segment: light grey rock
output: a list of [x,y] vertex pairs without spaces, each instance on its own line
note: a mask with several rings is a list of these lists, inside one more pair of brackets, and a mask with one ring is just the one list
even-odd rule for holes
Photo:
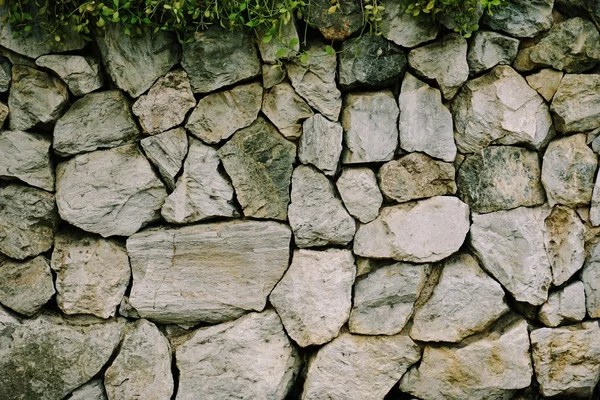
[[351,215],[359,220],[363,223],[368,223],[377,217],[383,201],[383,197],[377,184],[377,180],[374,172],[368,168],[344,168],[336,183],[337,188],[345,207]]
[[581,279],[584,285],[586,301],[586,310],[590,318],[600,318],[600,244],[597,243],[590,248],[588,257],[586,259],[581,275]]
[[167,195],[166,189],[136,145],[132,144],[106,150],[79,155],[59,164],[57,168],[56,195],[57,206],[62,219],[86,231],[100,234],[104,237],[113,236],[130,236],[142,227],[158,219],[160,215],[160,209]]
[[467,60],[471,76],[490,69],[498,65],[510,65],[517,55],[519,47],[519,40],[514,38],[491,31],[478,31],[473,34],[473,38],[467,56]]
[[324,117],[319,113],[305,120],[302,126],[302,135],[300,138],[298,149],[298,157],[301,163],[306,164],[311,164],[322,171],[325,175],[332,176],[336,173],[342,150],[343,128],[338,122],[333,122]]
[[306,250],[296,250],[293,255],[291,265],[281,280],[270,294],[269,300],[279,315],[289,337],[301,347],[324,344],[337,337],[341,328],[348,320],[352,303],[352,289],[356,273],[352,252],[348,250],[330,249],[324,251]]
[[266,64],[262,66],[262,74],[263,86],[265,90],[271,89],[273,87],[281,83],[286,79],[287,75],[286,69],[284,65],[270,65]]
[[109,240],[80,232],[73,231],[56,234],[51,266],[56,275],[57,304],[64,314],[90,314],[102,318],[108,318],[114,316],[117,309],[129,284],[131,274],[128,257],[124,246],[113,240]]
[[237,213],[233,203],[234,191],[230,183],[219,170],[220,162],[217,150],[209,146],[202,144],[198,139],[190,138],[189,150],[183,168],[183,174],[178,178],[176,188],[165,201],[161,213],[163,217],[167,222],[180,224],[200,221],[215,217],[234,217]]
[[393,95],[389,90],[385,91],[349,94],[344,98],[344,107],[341,118],[341,122],[344,129],[344,135],[345,149],[341,161],[346,164],[385,161],[393,159],[398,143],[398,127],[397,122],[399,110]]
[[529,85],[533,88],[549,102],[551,102],[562,81],[564,73],[564,72],[546,68],[525,77]]
[[594,227],[600,225],[600,179],[597,178],[596,182],[594,186],[591,204],[590,209],[589,217],[591,223]]
[[270,221],[261,222],[252,220],[196,225],[179,228],[144,231],[130,237],[127,242],[127,249],[133,274],[133,283],[129,300],[141,317],[164,323],[178,323],[190,325],[200,322],[216,323],[234,319],[252,310],[260,311],[264,309],[268,295],[283,275],[288,266],[291,232],[286,225]]
[[[301,360],[297,352],[285,333],[279,318],[273,309],[260,313],[252,313],[235,321],[197,330],[190,339],[176,348],[177,367],[180,372],[177,400],[216,399],[229,399],[241,396],[250,399],[264,399],[283,400],[290,391],[301,366]],[[214,373],[218,371],[225,373]]]
[[576,281],[563,288],[550,294],[547,302],[542,305],[538,314],[538,319],[544,324],[549,327],[555,327],[561,325],[566,322],[578,322],[584,319],[586,315],[585,295],[584,284],[580,281]]
[[262,111],[267,117],[278,129],[282,135],[289,139],[298,139],[302,133],[302,122],[307,118],[311,117],[314,113],[305,101],[297,94],[289,83],[281,83],[274,86],[264,94],[262,105]]
[[5,104],[1,102],[0,103],[0,128],[1,130],[5,123],[5,122],[9,116],[10,111],[8,106]]
[[339,337],[319,349],[315,356],[309,362],[301,400],[314,400],[326,398],[333,399],[382,399],[412,364],[416,363],[420,357],[420,348],[406,335],[384,336],[365,336],[342,333]]
[[415,311],[410,336],[415,340],[430,342],[459,342],[466,337],[480,332],[487,328],[500,317],[510,310],[504,300],[504,291],[500,285],[480,268],[476,259],[468,253],[461,253],[444,262],[440,278],[431,295],[423,305]]
[[414,304],[424,287],[430,271],[430,264],[421,264],[417,265],[404,263],[396,263],[378,268],[357,280],[354,289],[353,305],[349,321],[349,331],[355,334],[372,335],[394,335],[399,333],[404,327],[413,313]]
[[367,224],[359,226],[354,241],[354,253],[360,256],[372,258],[392,258],[399,261],[405,261],[418,263],[439,261],[458,251],[462,245],[469,230],[469,207],[458,199],[453,197],[438,196],[429,199],[401,204],[396,206],[386,207],[382,209],[378,218]]
[[543,99],[537,92],[528,85],[525,79],[509,66],[497,66],[488,73],[480,77],[467,82],[452,102],[451,107],[454,118],[456,143],[460,152],[465,153],[477,152],[491,144],[525,144],[539,149],[545,146],[553,135],[552,121],[548,108]]
[[49,263],[42,255],[25,261],[15,261],[0,255],[0,303],[21,314],[31,316],[37,312],[40,308],[46,304],[55,293],[54,285]]
[[83,385],[71,393],[71,397],[69,397],[69,400],[108,400],[107,396],[101,379],[94,379]]
[[58,75],[68,86],[71,92],[76,96],[82,96],[101,88],[104,84],[104,78],[101,72],[100,65],[98,61],[92,58],[74,55],[46,55],[36,59],[36,64],[41,67],[50,69]]
[[50,154],[51,140],[45,136],[21,131],[5,131],[0,133],[0,179],[16,179],[36,187],[49,191],[54,191],[54,170],[50,160]]
[[60,156],[68,156],[104,148],[110,148],[133,142],[139,138],[139,130],[132,115],[129,102],[121,91],[113,90],[89,94],[76,101],[56,124],[54,128],[53,149]]
[[248,126],[255,121],[260,110],[263,90],[259,83],[253,83],[237,86],[229,90],[210,94],[200,100],[189,118],[185,127],[192,134],[208,144],[215,144],[227,139],[238,130]]
[[8,59],[2,56],[0,58],[0,93],[8,92],[12,79],[12,65]]
[[181,128],[177,128],[159,134],[142,139],[140,143],[148,160],[157,168],[161,176],[169,189],[173,190],[175,187],[175,179],[182,167],[185,158],[188,152],[188,139],[185,129]]
[[54,195],[42,190],[15,184],[11,184],[5,187],[0,188],[0,242],[0,252],[12,258],[22,260],[31,256],[35,256],[52,248],[54,232],[58,226],[59,220]]
[[121,303],[119,306],[119,315],[123,316],[123,317],[135,319],[140,319],[141,317],[140,316],[130,303],[129,301],[129,297],[127,296],[123,296]]
[[528,208],[522,207],[516,209],[485,214],[472,214],[473,223],[470,233],[470,244],[486,270],[504,286],[514,297],[518,302],[526,302],[533,305],[541,305],[547,300],[549,287],[552,281],[552,275],[551,266],[544,246],[545,242],[545,230],[544,221],[549,212],[546,207]]
[[555,125],[558,131],[566,134],[583,132],[596,129],[600,127],[600,75],[591,74],[587,75],[579,74],[566,74],[563,78],[559,87],[552,101],[551,110],[553,114]]
[[411,368],[400,380],[400,389],[419,398],[431,400],[461,400],[467,398],[471,400],[510,399],[516,390],[528,387],[531,382],[532,369],[529,351],[530,347],[526,320],[520,320],[501,330],[492,332],[489,336],[467,343],[463,346],[426,346],[419,366]]
[[410,67],[414,69],[419,76],[426,79],[435,80],[438,84],[443,95],[446,100],[452,99],[469,76],[469,66],[467,62],[467,52],[468,48],[466,39],[457,34],[452,33],[433,43],[411,50],[408,56],[408,62]]
[[433,40],[437,37],[439,30],[439,26],[435,22],[423,15],[419,18],[416,18],[411,15],[406,13],[402,3],[390,0],[384,2],[385,10],[382,16],[382,21],[379,22],[382,36],[405,48],[412,48],[429,41]]
[[559,286],[566,282],[578,271],[582,268],[585,258],[584,237],[585,239],[585,227],[575,211],[569,208],[561,206],[555,206],[550,214],[545,220],[546,238],[545,248],[552,268],[553,282],[554,286]]
[[[265,36],[265,32],[259,32],[257,36],[257,44],[259,52],[263,62],[267,64],[275,64],[279,61],[284,60],[288,60],[298,54],[300,50],[300,40],[297,29],[296,23],[296,19],[293,17],[286,23],[279,25],[276,34],[271,36],[271,40],[267,41],[264,40]],[[285,51],[283,55],[277,53]]]
[[193,108],[196,104],[186,72],[180,69],[166,73],[166,75],[158,79],[150,89],[147,94],[140,96],[133,105],[132,110],[135,115],[138,116],[140,124],[144,132],[150,134],[154,134],[163,132],[183,123],[186,115],[189,110]]
[[12,69],[12,85],[9,93],[8,104],[10,112],[10,130],[25,130],[37,127],[46,127],[56,121],[62,114],[68,102],[68,93],[66,85],[59,79],[45,72],[22,65],[14,65]]
[[163,400],[171,398],[174,386],[171,370],[171,349],[168,341],[153,323],[144,320],[140,320],[129,326],[120,347],[119,353],[105,373],[104,382],[108,397],[112,400],[140,399],[155,400]]
[[333,185],[323,174],[308,166],[298,166],[294,171],[292,177],[291,202],[288,212],[289,222],[295,238],[296,246],[302,248],[329,245],[345,245],[352,241],[356,229],[354,219],[348,214],[341,201],[336,197]]
[[553,23],[553,15],[552,15],[554,0],[510,0],[502,7],[498,7],[493,11],[492,15],[485,13],[483,17],[483,23],[495,30],[499,30],[516,37],[534,37],[539,33],[550,29]]
[[427,85],[407,72],[403,80],[399,100],[400,115],[399,122],[399,129],[400,147],[407,152],[424,152],[432,157],[441,159],[448,162],[454,161],[457,151],[454,138],[452,115],[442,102],[440,91]]

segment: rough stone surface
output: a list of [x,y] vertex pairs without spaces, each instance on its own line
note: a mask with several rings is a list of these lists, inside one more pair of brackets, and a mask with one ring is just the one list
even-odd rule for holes
[[336,198],[333,185],[323,174],[308,166],[299,166],[294,171],[292,177],[291,202],[288,212],[290,225],[294,234],[296,246],[301,248],[328,245],[345,245],[352,241],[356,229],[354,220],[345,209],[340,199]]
[[0,57],[0,92],[3,93],[9,90],[12,79],[12,65],[9,60],[4,57]]
[[469,66],[470,74],[477,74],[490,69],[498,65],[510,65],[517,55],[519,44],[519,40],[491,31],[478,31],[473,34],[473,38],[467,56],[467,61]]
[[75,102],[57,123],[54,129],[53,148],[58,155],[69,156],[98,149],[115,147],[132,142],[139,137],[139,130],[130,111],[130,104],[122,92],[114,90],[88,94]]
[[5,104],[1,102],[0,103],[0,129],[4,126],[5,122],[7,119],[9,115],[9,107]]
[[342,149],[343,130],[341,125],[336,122],[331,122],[320,114],[317,114],[304,121],[298,149],[298,159],[304,164],[311,164],[319,169],[328,176],[332,176],[336,173]]
[[160,134],[144,138],[140,143],[148,160],[157,168],[161,176],[169,189],[173,190],[175,187],[175,179],[182,167],[185,158],[188,152],[188,139],[185,129],[181,128],[177,128]]
[[562,13],[569,16],[580,16],[593,21],[600,30],[600,4],[598,1],[578,0],[555,0],[555,7]]
[[92,58],[74,55],[48,55],[37,58],[36,63],[38,66],[52,70],[67,84],[70,91],[76,96],[81,96],[101,88],[104,84],[104,78],[100,69],[100,63],[96,60]]
[[457,251],[462,245],[469,230],[469,207],[458,199],[453,197],[438,196],[429,199],[382,208],[378,218],[371,222],[359,227],[354,240],[354,251],[356,255],[372,258],[392,258],[399,261],[418,262],[435,262],[447,257]]
[[383,201],[383,197],[377,184],[377,180],[374,172],[368,168],[347,168],[343,170],[336,183],[337,188],[345,207],[351,215],[359,220],[363,223],[368,223],[377,217]]
[[545,220],[546,238],[545,248],[552,268],[553,282],[554,286],[560,286],[571,278],[575,273],[581,269],[584,263],[585,257],[584,239],[585,235],[585,227],[575,211],[566,207],[560,206],[556,206]]
[[581,275],[581,279],[584,285],[586,301],[586,309],[590,318],[600,318],[600,244],[596,244],[591,247],[583,269]]
[[292,140],[299,138],[302,133],[302,122],[307,118],[311,117],[314,113],[308,105],[294,90],[289,83],[281,83],[272,87],[263,97],[262,110],[267,117],[278,129],[285,137]]
[[551,108],[554,118],[554,122],[557,130],[565,134],[582,132],[596,129],[600,127],[600,75],[566,74],[563,78],[559,87],[553,99]]
[[439,30],[439,26],[424,15],[420,18],[416,18],[405,12],[401,2],[389,1],[385,1],[385,8],[380,25],[382,36],[394,42],[398,45],[407,48],[412,48],[429,41],[433,40],[437,37]]
[[69,397],[69,400],[108,400],[106,394],[102,380],[98,379],[94,379],[83,385],[71,393],[71,397]]
[[[301,365],[300,357],[285,333],[279,318],[275,311],[269,310],[262,313],[252,313],[235,321],[197,330],[190,339],[176,348],[177,367],[180,372],[177,400],[195,400],[199,398],[227,399],[241,396],[250,399],[284,399],[291,389]],[[226,371],[223,373],[214,373],[218,371]]]
[[192,324],[201,321],[215,323],[234,319],[251,310],[261,311],[265,307],[267,296],[283,275],[288,266],[291,232],[287,226],[271,221],[238,221],[231,222],[196,225],[174,229],[152,230],[139,233],[127,239],[127,248],[133,274],[133,284],[129,300],[141,317],[151,319],[158,322]]
[[327,12],[333,4],[328,0],[313,0],[308,9],[308,19],[321,33],[326,40],[344,40],[360,30],[364,26],[363,12],[361,6],[353,0],[341,0],[338,2],[339,6],[334,13]]
[[[300,36],[299,38],[296,22],[296,20],[293,16],[288,22],[280,25],[278,27],[277,33],[273,36],[271,36],[271,40],[266,43],[264,42],[265,32],[259,32],[257,36],[257,44],[263,62],[269,64],[275,64],[279,61],[284,60],[288,60],[298,54],[300,50]],[[285,49],[285,54],[278,54],[281,49]],[[292,46],[289,45],[294,42],[296,43]]]
[[58,294],[56,300],[59,307],[65,314],[90,314],[102,318],[108,318],[114,316],[117,308],[121,301],[129,283],[131,275],[128,256],[124,247],[116,241],[104,239],[81,232],[60,233],[55,237],[54,250],[52,254],[52,267],[56,275],[56,287]]
[[551,102],[561,83],[564,73],[562,72],[547,68],[539,71],[530,75],[526,76],[526,80],[531,87],[537,90],[539,94],[543,96],[546,101]]
[[54,170],[50,160],[50,152],[51,142],[48,138],[38,134],[19,131],[5,131],[0,133],[0,179],[16,179],[36,187],[49,191],[54,191]]
[[286,70],[285,65],[272,65],[264,64],[262,67],[262,72],[263,86],[265,90],[271,89],[273,87],[285,81],[287,74]]
[[547,326],[554,327],[561,325],[566,322],[578,322],[584,319],[586,315],[585,295],[584,284],[580,281],[575,281],[564,288],[550,294],[547,302],[541,306],[538,316],[539,320]]
[[164,186],[136,145],[132,144],[112,149],[79,155],[59,164],[57,168],[56,195],[57,206],[62,219],[86,231],[100,234],[105,237],[112,236],[130,236],[145,225],[158,219],[160,215],[159,211],[167,195]]
[[508,0],[505,6],[496,8],[492,15],[484,14],[483,21],[486,25],[496,30],[500,30],[516,37],[534,37],[539,33],[548,30],[552,26],[553,20],[553,15],[552,15],[554,0]]
[[283,220],[287,219],[287,209],[290,198],[289,188],[293,165],[296,155],[296,146],[282,137],[272,125],[260,117],[254,124],[237,132],[218,152],[225,169],[232,181],[238,200],[242,207],[245,216]]
[[295,251],[291,264],[285,275],[273,290],[269,298],[270,302],[280,317],[287,333],[299,346],[304,347],[326,343],[337,337],[341,327],[345,324],[349,317],[352,304],[352,288],[356,273],[353,254],[348,250],[329,249],[325,251],[301,250]]

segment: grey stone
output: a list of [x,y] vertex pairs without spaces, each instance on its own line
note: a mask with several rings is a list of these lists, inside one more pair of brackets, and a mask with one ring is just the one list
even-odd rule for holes
[[551,102],[561,83],[564,74],[562,71],[558,71],[551,69],[543,69],[525,77],[529,85],[533,88],[549,102]]
[[600,318],[600,244],[596,243],[589,250],[589,254],[585,261],[584,267],[581,274],[581,279],[584,285],[586,301],[586,310],[590,318]]
[[[270,40],[265,41],[265,32],[259,32],[257,36],[257,43],[259,52],[264,63],[270,64],[274,64],[281,60],[288,60],[298,54],[300,50],[300,40],[297,29],[295,17],[293,17],[286,23],[280,24],[275,35],[272,35]],[[284,55],[280,53],[284,51]]]
[[383,201],[383,197],[377,184],[377,180],[374,172],[368,168],[344,168],[336,183],[337,188],[344,205],[350,214],[359,220],[363,223],[368,223],[377,217]]
[[50,154],[51,140],[45,136],[21,131],[5,131],[0,133],[0,179],[16,179],[36,187],[49,191],[54,191],[54,170],[50,160]]
[[106,150],[79,155],[59,164],[57,168],[56,197],[59,212],[62,219],[86,231],[100,234],[104,237],[113,236],[127,236],[131,235],[147,224],[160,218],[160,209],[167,195],[166,189],[136,145],[132,144]]
[[302,133],[302,122],[307,118],[313,116],[313,112],[306,102],[300,97],[288,83],[281,83],[274,86],[264,94],[262,105],[262,111],[272,123],[276,126],[283,136],[289,139],[298,139]]
[[239,202],[243,209],[244,215],[257,218],[267,218],[286,221],[288,204],[290,200],[289,189],[293,166],[296,155],[296,146],[282,137],[272,125],[260,117],[254,124],[237,132],[218,152],[226,172],[231,179]]
[[10,113],[9,107],[5,104],[1,102],[0,103],[0,128],[1,130],[5,123],[5,122],[9,116],[9,111]]
[[419,17],[415,17],[405,12],[405,7],[399,2],[392,0],[384,1],[385,11],[382,16],[382,21],[379,22],[381,31],[383,36],[400,46],[407,48],[412,48],[429,41],[433,40],[437,37],[439,30],[439,25],[423,14]]
[[71,393],[69,400],[108,400],[103,384],[101,379],[94,379],[83,385]]
[[69,156],[98,149],[115,147],[132,142],[139,138],[139,130],[130,111],[130,104],[122,92],[114,90],[89,94],[76,101],[56,124],[53,139],[53,149],[58,155]]
[[372,258],[392,258],[399,261],[405,261],[418,263],[439,261],[458,251],[462,245],[469,230],[469,207],[458,199],[453,197],[438,196],[429,199],[401,204],[396,206],[386,207],[382,209],[378,218],[367,224],[359,226],[354,241],[354,253],[360,256]]
[[585,295],[584,284],[580,281],[576,281],[563,288],[550,294],[547,302],[541,306],[538,316],[539,320],[548,327],[554,327],[570,322],[578,322],[584,319],[586,315]]
[[334,40],[343,40],[351,36],[362,28],[365,22],[362,7],[353,0],[341,0],[337,3],[338,7],[335,12],[331,13],[327,12],[333,4],[328,0],[313,0],[308,8],[308,21],[319,30],[325,39],[329,41]]
[[555,0],[555,8],[562,13],[569,16],[579,16],[587,19],[591,19],[600,30],[600,3],[596,0],[591,1],[585,0]]
[[560,206],[555,206],[550,214],[545,220],[546,238],[545,248],[552,268],[553,282],[554,286],[560,286],[571,278],[575,273],[581,269],[584,263],[585,257],[584,239],[585,235],[585,227],[575,211],[566,207]]
[[341,201],[335,195],[334,187],[328,179],[321,173],[309,166],[298,166],[294,171],[292,177],[291,202],[288,212],[290,226],[294,234],[296,246],[302,248],[329,245],[345,245],[352,241],[356,229],[354,219],[348,214]]
[[317,114],[304,121],[302,128],[302,135],[300,138],[298,150],[298,157],[301,163],[306,164],[311,164],[319,169],[325,174],[329,176],[335,175],[342,151],[343,128],[338,122],[331,122],[320,114]]
[[287,72],[284,65],[270,65],[266,64],[262,66],[262,72],[263,86],[265,90],[271,89],[273,87],[283,82],[287,76]]
[[341,122],[344,129],[344,135],[345,149],[341,161],[346,164],[385,161],[393,159],[398,143],[398,127],[397,122],[399,110],[393,95],[388,89],[384,91],[353,94],[347,94],[344,100],[344,107],[341,118]]
[[551,108],[554,118],[554,122],[557,130],[565,134],[582,132],[596,129],[600,127],[600,75],[566,74],[563,78],[559,87],[553,99]]
[[182,167],[185,158],[188,152],[188,139],[185,129],[180,128],[175,129],[142,139],[140,143],[148,160],[157,168],[161,176],[169,189],[173,190],[175,187],[175,179]]
[[164,323],[177,323],[192,325],[201,321],[215,323],[234,319],[252,310],[260,311],[264,309],[268,295],[283,275],[288,266],[291,232],[287,226],[273,221],[254,221],[250,220],[196,225],[173,229],[162,229],[145,231],[134,235],[127,240],[127,248],[133,274],[133,283],[129,300],[141,317]]
[[96,60],[92,58],[74,55],[47,55],[38,58],[35,63],[41,67],[50,69],[58,75],[68,86],[71,92],[76,96],[82,96],[101,88],[104,84],[104,78],[100,68],[100,63]]
[[10,87],[12,79],[12,65],[8,59],[2,56],[0,59],[0,92],[3,93],[8,91]]
[[553,23],[553,15],[552,15],[554,0],[510,0],[502,7],[498,7],[493,11],[492,16],[486,13],[483,17],[483,23],[495,30],[499,30],[516,37],[534,37],[539,33],[550,29]]
[[473,34],[473,38],[467,56],[467,61],[469,66],[470,74],[477,74],[490,69],[498,65],[510,65],[517,55],[520,40],[491,31],[478,31]]

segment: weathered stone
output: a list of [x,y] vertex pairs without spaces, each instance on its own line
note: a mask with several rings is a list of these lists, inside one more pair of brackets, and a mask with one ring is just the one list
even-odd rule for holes
[[342,149],[343,130],[341,125],[337,122],[331,122],[320,114],[317,114],[305,120],[303,124],[302,135],[299,142],[298,153],[299,160],[304,164],[311,164],[319,169],[328,176],[332,176],[336,173]]
[[537,153],[519,147],[507,146],[495,146],[486,148],[478,153],[467,157],[459,169],[457,179],[459,188],[458,193],[459,197],[470,206],[473,212],[480,213],[485,213],[516,208],[522,206],[534,206],[543,204],[545,200],[545,192],[540,180],[541,175],[539,158]]
[[444,263],[440,278],[430,298],[419,308],[415,312],[410,335],[414,340],[440,342],[458,342],[466,337],[481,332],[510,310],[504,300],[504,291],[500,285],[480,268],[475,258],[466,252],[453,257]]
[[544,147],[549,141],[553,135],[552,120],[546,104],[541,96],[527,84],[524,78],[509,66],[497,66],[484,76],[471,80],[465,84],[453,101],[451,107],[454,118],[456,143],[460,152],[465,153],[477,152],[491,144],[526,144],[538,149]]
[[21,260],[31,256],[35,256],[50,249],[52,245],[54,233],[59,221],[54,195],[38,189],[15,184],[11,184],[5,187],[0,187],[0,252],[12,258]]
[[114,90],[89,94],[78,100],[70,107],[63,117],[59,119],[54,129],[53,148],[58,155],[67,156],[99,149],[115,147],[135,141],[139,136],[139,130],[130,111],[130,104],[122,92]]
[[9,60],[4,57],[0,57],[0,93],[8,92],[12,79],[12,65]]
[[561,206],[555,206],[550,215],[545,219],[546,239],[545,247],[552,268],[553,282],[554,286],[559,286],[567,281],[578,271],[582,268],[585,258],[584,240],[585,232],[585,227],[574,210]]
[[183,168],[183,174],[178,178],[176,188],[166,200],[162,208],[162,215],[167,222],[180,224],[194,222],[216,217],[232,217],[238,214],[233,203],[234,191],[230,183],[219,170],[220,162],[217,150],[209,146],[202,144],[198,139],[190,138],[189,150]]
[[491,31],[478,31],[473,34],[473,38],[467,56],[467,60],[471,76],[490,69],[498,65],[510,65],[515,58],[519,48],[519,40]]
[[564,74],[563,72],[550,69],[543,69],[525,77],[529,85],[533,88],[549,102],[551,102],[561,83]]
[[150,30],[140,36],[136,35],[130,36],[123,34],[122,27],[117,24],[107,24],[106,28],[101,30],[99,34],[95,37],[106,71],[118,88],[127,92],[131,97],[136,98],[148,90],[158,78],[166,74],[173,66],[179,62],[181,54],[181,48],[172,35],[166,32],[162,31],[153,34]]
[[52,275],[50,271],[50,266],[48,260],[41,256],[25,261],[17,261],[6,258],[0,255],[0,303],[21,314],[29,316],[33,315],[43,306],[48,302],[55,292]]
[[283,82],[287,76],[287,72],[284,65],[270,65],[266,64],[262,66],[262,72],[263,86],[265,90],[271,89],[273,87]]
[[374,172],[368,168],[347,168],[343,170],[336,183],[337,189],[346,208],[351,215],[359,220],[363,223],[368,223],[377,217],[383,201],[382,195],[377,184],[377,180]]
[[591,321],[580,324],[562,328],[541,328],[531,332],[531,343],[536,376],[542,395],[546,397],[557,396],[572,398],[578,397],[587,398],[591,396],[600,378],[598,371],[600,364],[600,329],[597,321]]
[[352,303],[352,288],[356,273],[352,252],[348,250],[330,249],[325,251],[301,250],[295,251],[289,269],[274,289],[269,297],[270,302],[277,312],[281,319],[287,334],[301,347],[324,344],[338,336],[340,329],[348,320]]
[[416,363],[420,357],[420,348],[406,335],[384,336],[364,336],[342,333],[339,337],[319,349],[315,356],[309,362],[304,388],[301,400],[314,400],[326,398],[333,399],[382,399],[412,364]]
[[295,17],[292,17],[289,21],[278,26],[276,34],[271,36],[271,39],[267,41],[264,40],[266,36],[264,32],[259,32],[257,36],[257,43],[259,52],[264,63],[271,64],[275,64],[279,61],[284,60],[288,60],[296,56],[300,50],[300,38],[298,34]]
[[216,399],[230,399],[242,395],[247,398],[258,399],[284,399],[291,389],[301,365],[300,357],[285,333],[279,318],[274,311],[270,310],[261,313],[252,313],[235,321],[197,330],[189,340],[176,348],[177,367],[180,373],[177,400]]
[[360,256],[374,258],[392,258],[399,261],[418,262],[433,262],[441,260],[456,252],[462,245],[469,230],[469,207],[458,199],[453,197],[438,196],[429,199],[382,208],[378,218],[367,224],[359,226],[354,241],[354,253]]
[[596,0],[588,1],[590,0],[555,0],[555,8],[562,13],[569,16],[579,16],[587,19],[591,19],[600,30],[600,3]]
[[294,90],[289,83],[281,83],[271,87],[273,88],[264,94],[262,105],[262,111],[286,138],[291,139],[298,139],[302,133],[302,122],[307,118],[311,117],[314,113],[308,105]]
[[94,379],[83,385],[71,393],[69,400],[106,400],[108,399],[105,392],[104,386],[101,379]]
[[181,128],[177,128],[160,134],[144,138],[140,143],[148,159],[158,170],[161,176],[169,189],[173,190],[175,187],[175,179],[182,167],[183,162],[188,152],[188,139],[185,129]]
[[473,223],[470,233],[470,244],[482,263],[484,268],[506,288],[518,302],[526,302],[533,305],[541,305],[547,300],[549,287],[552,281],[552,275],[551,266],[544,246],[545,242],[545,233],[544,220],[550,211],[544,207],[530,208],[523,207],[507,211],[502,211],[486,214],[472,214]]
[[51,265],[56,274],[57,303],[60,309],[66,314],[91,314],[101,318],[108,318],[114,316],[117,307],[120,303],[129,283],[131,275],[128,256],[124,247],[116,241],[104,239],[81,232],[59,233],[55,238],[54,248]]
[[466,39],[457,34],[453,33],[444,37],[439,41],[411,50],[408,56],[408,62],[410,67],[414,69],[417,74],[423,78],[433,80],[437,82],[443,95],[446,100],[452,99],[469,76],[469,66],[467,62],[467,52],[468,48]]
[[352,241],[356,229],[354,219],[348,214],[341,201],[337,198],[332,184],[323,174],[308,166],[298,166],[294,171],[292,177],[291,202],[288,212],[290,225],[294,234],[296,246],[301,248],[328,245],[345,245]]
[[407,72],[403,80],[399,100],[400,111],[399,128],[400,147],[407,152],[423,152],[431,156],[449,162],[454,161],[457,151],[454,138],[452,115],[442,102],[440,91],[427,85]]
[[0,133],[0,179],[16,179],[36,187],[49,191],[54,191],[54,170],[49,157],[51,142],[49,138],[37,134],[20,131],[5,131]]
[[393,159],[398,143],[398,127],[397,122],[399,110],[393,95],[389,90],[378,92],[372,92],[346,95],[344,102],[344,107],[341,118],[341,122],[344,129],[345,148],[342,158],[344,164],[386,161]]
[[160,215],[160,208],[163,204],[167,194],[164,186],[136,145],[132,144],[111,149],[79,155],[59,164],[57,168],[56,197],[59,212],[62,218],[73,225],[89,232],[98,233],[105,237],[117,235],[122,237],[131,235],[147,224],[158,219]]
[[433,40],[437,37],[439,30],[439,25],[426,16],[422,15],[417,17],[405,12],[405,8],[402,3],[392,0],[384,1],[385,11],[379,24],[380,30],[385,38],[394,42],[398,45],[407,48],[412,48],[429,41]]
[[8,104],[10,111],[10,128],[14,130],[25,130],[37,127],[46,127],[54,122],[61,116],[68,101],[68,93],[66,85],[59,79],[45,72],[21,65],[14,65],[12,69],[12,85],[9,93]]
[[586,311],[584,285],[581,281],[576,281],[560,290],[550,294],[547,302],[542,305],[539,312],[538,317],[541,322],[550,327],[555,327],[567,322],[578,322],[584,319],[586,315]]
[[9,107],[5,104],[1,102],[0,103],[0,128],[1,130],[5,123],[9,115]]
[[586,309],[590,318],[600,318],[600,244],[596,243],[590,249],[581,274],[581,279],[584,285],[586,301]]
[[183,45],[183,56],[181,62],[189,77],[193,93],[206,93],[214,91],[220,88],[253,78],[259,75],[261,71],[261,66],[256,49],[250,37],[243,30],[230,31],[215,25],[208,29],[196,31],[193,42],[188,42]]
[[190,325],[201,321],[215,323],[235,319],[251,310],[261,311],[265,307],[267,296],[283,275],[288,266],[291,232],[287,226],[271,221],[237,221],[189,226],[176,229],[151,230],[139,233],[127,239],[127,248],[133,274],[133,283],[129,301],[141,317],[165,323],[180,323]]
[[425,284],[430,271],[429,264],[414,265],[412,264],[397,263],[380,267],[369,273],[357,281],[354,287],[353,305],[349,321],[349,329],[351,333],[369,335],[394,335],[399,333],[404,327],[412,315],[415,302],[419,296]]
[[71,92],[76,96],[81,96],[101,88],[104,84],[104,78],[100,69],[100,63],[96,60],[92,58],[74,55],[48,55],[37,58],[36,63],[38,66],[52,70],[67,84]]
[[534,37],[539,33],[548,30],[552,26],[553,20],[552,12],[553,8],[554,0],[510,0],[502,7],[497,7],[490,16],[487,12],[483,17],[483,22],[488,26],[495,30],[499,30],[507,33],[512,36],[519,37]]
[[363,8],[353,0],[341,0],[337,2],[338,7],[335,12],[331,13],[327,12],[333,4],[328,0],[313,0],[308,8],[308,13],[307,17],[308,21],[318,29],[326,40],[343,40],[351,36],[362,28],[364,24]]
[[163,132],[176,126],[182,124],[188,111],[193,108],[196,104],[186,72],[180,69],[170,72],[157,80],[146,95],[141,95],[133,105],[132,110],[135,115],[139,117],[140,125],[145,133],[152,134]]
[[110,399],[140,399],[157,400],[170,399],[172,394],[174,385],[171,370],[171,349],[168,341],[162,334],[155,325],[145,320],[139,320],[127,331],[121,344],[119,353],[104,375],[105,388]]
[[419,366],[410,369],[400,380],[400,389],[417,397],[430,400],[464,400],[510,399],[516,390],[530,386],[532,369],[529,351],[530,347],[526,321],[522,320],[500,330],[493,332],[488,336],[461,346],[436,347],[426,346]]
[[557,130],[566,134],[573,133],[577,133],[596,129],[600,127],[600,75],[566,74],[563,78],[559,87],[554,97],[550,108],[553,113],[555,126]]
[[267,218],[281,220],[286,220],[288,204],[290,200],[289,187],[296,154],[296,148],[294,144],[284,139],[271,124],[260,117],[254,124],[237,132],[218,152],[225,169],[231,179],[237,195],[237,199],[243,208],[244,215],[257,218]]
[[201,99],[189,118],[185,127],[190,133],[209,144],[215,144],[227,139],[238,130],[248,126],[255,121],[260,110],[263,93],[262,87],[257,83],[236,86],[230,90],[211,94]]

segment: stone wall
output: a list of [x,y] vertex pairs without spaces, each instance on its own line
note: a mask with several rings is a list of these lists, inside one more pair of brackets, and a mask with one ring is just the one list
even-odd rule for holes
[[[340,399],[490,399],[591,398],[600,376],[600,183],[596,178],[600,140],[600,8],[578,1],[531,0],[510,2],[502,11],[482,17],[482,29],[467,40],[448,29],[405,15],[390,2],[379,35],[366,34],[335,43],[337,54],[329,54],[314,30],[305,48],[291,48],[281,62],[274,57],[280,45],[213,28],[197,33],[195,40],[180,47],[168,34],[132,39],[111,28],[88,44],[74,40],[59,48],[46,46],[37,31],[28,39],[13,39],[10,25],[0,25],[0,113],[4,129],[0,135],[0,399],[178,399]],[[286,43],[305,29],[291,25],[282,34]],[[310,52],[305,64],[297,51]],[[321,26],[325,36],[339,31]]]

